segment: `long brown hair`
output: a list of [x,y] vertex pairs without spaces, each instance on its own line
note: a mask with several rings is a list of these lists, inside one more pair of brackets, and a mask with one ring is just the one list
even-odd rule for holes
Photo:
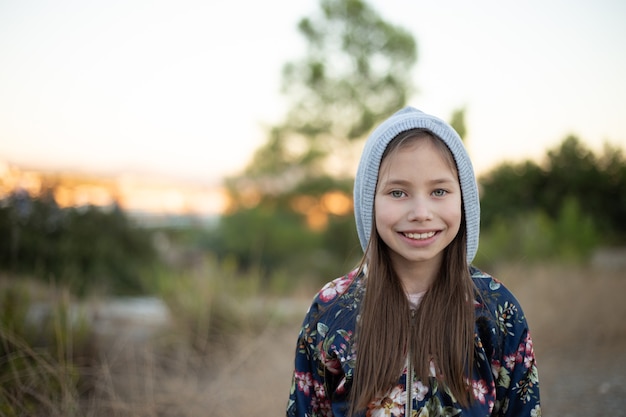
[[[459,232],[445,250],[438,276],[424,295],[413,317],[404,288],[391,263],[389,249],[380,237],[374,224],[361,266],[363,270],[366,264],[365,295],[361,305],[360,317],[356,331],[357,355],[351,394],[351,409],[353,413],[365,409],[371,401],[387,392],[396,385],[405,365],[406,358],[409,353],[415,374],[424,384],[429,381],[431,360],[434,365],[437,380],[444,385],[462,406],[468,406],[472,398],[467,382],[468,376],[473,367],[474,317],[474,287],[466,260],[466,238],[465,217],[463,213]],[[382,156],[383,160],[391,153],[413,140],[429,140],[439,149],[456,173],[456,166],[452,155],[444,143],[425,130],[415,129],[400,134],[392,140]],[[409,380],[407,390],[411,391],[411,384]]]

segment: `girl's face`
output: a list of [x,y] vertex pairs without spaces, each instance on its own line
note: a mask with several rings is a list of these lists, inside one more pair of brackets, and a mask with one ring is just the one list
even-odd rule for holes
[[378,234],[390,249],[391,262],[396,270],[428,267],[432,270],[437,270],[443,258],[443,251],[452,241],[459,231],[462,215],[461,191],[456,170],[429,138],[413,139],[388,154],[381,163],[375,198],[375,223]]

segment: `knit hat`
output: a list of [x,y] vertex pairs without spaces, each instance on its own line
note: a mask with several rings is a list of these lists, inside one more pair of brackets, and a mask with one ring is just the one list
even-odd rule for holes
[[467,241],[467,264],[471,263],[476,254],[478,246],[480,221],[480,210],[478,190],[471,161],[459,135],[450,125],[438,118],[411,107],[405,107],[386,120],[373,131],[365,144],[356,175],[354,187],[354,207],[358,236],[362,247],[365,252],[373,224],[372,218],[374,205],[374,199],[380,165],[383,153],[390,141],[402,132],[417,128],[425,129],[444,142],[450,150],[456,163],[461,188],[466,227]]

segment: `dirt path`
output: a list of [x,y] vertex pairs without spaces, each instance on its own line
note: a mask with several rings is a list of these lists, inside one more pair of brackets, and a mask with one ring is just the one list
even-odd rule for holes
[[626,346],[619,346],[603,347],[580,349],[561,349],[542,352],[537,352],[538,356],[543,410],[544,416],[565,416],[578,417],[601,416],[622,417],[626,416]]

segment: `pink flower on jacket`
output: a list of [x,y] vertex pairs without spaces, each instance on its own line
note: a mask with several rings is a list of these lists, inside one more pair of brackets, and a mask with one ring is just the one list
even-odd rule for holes
[[325,398],[326,396],[325,392],[324,385],[320,383],[316,380],[313,381],[314,388],[315,394],[316,392],[316,397],[321,398]]
[[298,390],[302,391],[306,396],[309,396],[311,387],[313,387],[313,381],[311,373],[307,372],[295,372],[295,376],[297,383]]
[[421,401],[425,398],[429,391],[429,387],[428,386],[423,384],[421,380],[416,380],[418,381],[414,382],[412,387],[413,389],[412,394],[413,398],[418,399],[416,400]]
[[348,287],[352,281],[353,277],[352,273],[342,277],[338,278],[326,284],[321,290],[319,296],[322,302],[328,302],[334,299],[338,294],[342,294]]
[[506,355],[504,356],[505,366],[508,370],[512,371],[516,365],[517,364],[522,363],[523,359],[522,355],[518,352],[515,352],[510,355]]
[[481,404],[485,404],[486,399],[485,396],[488,392],[488,389],[486,385],[484,380],[476,380],[472,381],[472,387],[474,395],[474,398],[480,402]]
[[371,403],[368,407],[366,417],[377,417],[400,416],[404,414],[404,409],[407,399],[407,394],[402,386],[395,386],[388,394],[388,395],[378,400]]

